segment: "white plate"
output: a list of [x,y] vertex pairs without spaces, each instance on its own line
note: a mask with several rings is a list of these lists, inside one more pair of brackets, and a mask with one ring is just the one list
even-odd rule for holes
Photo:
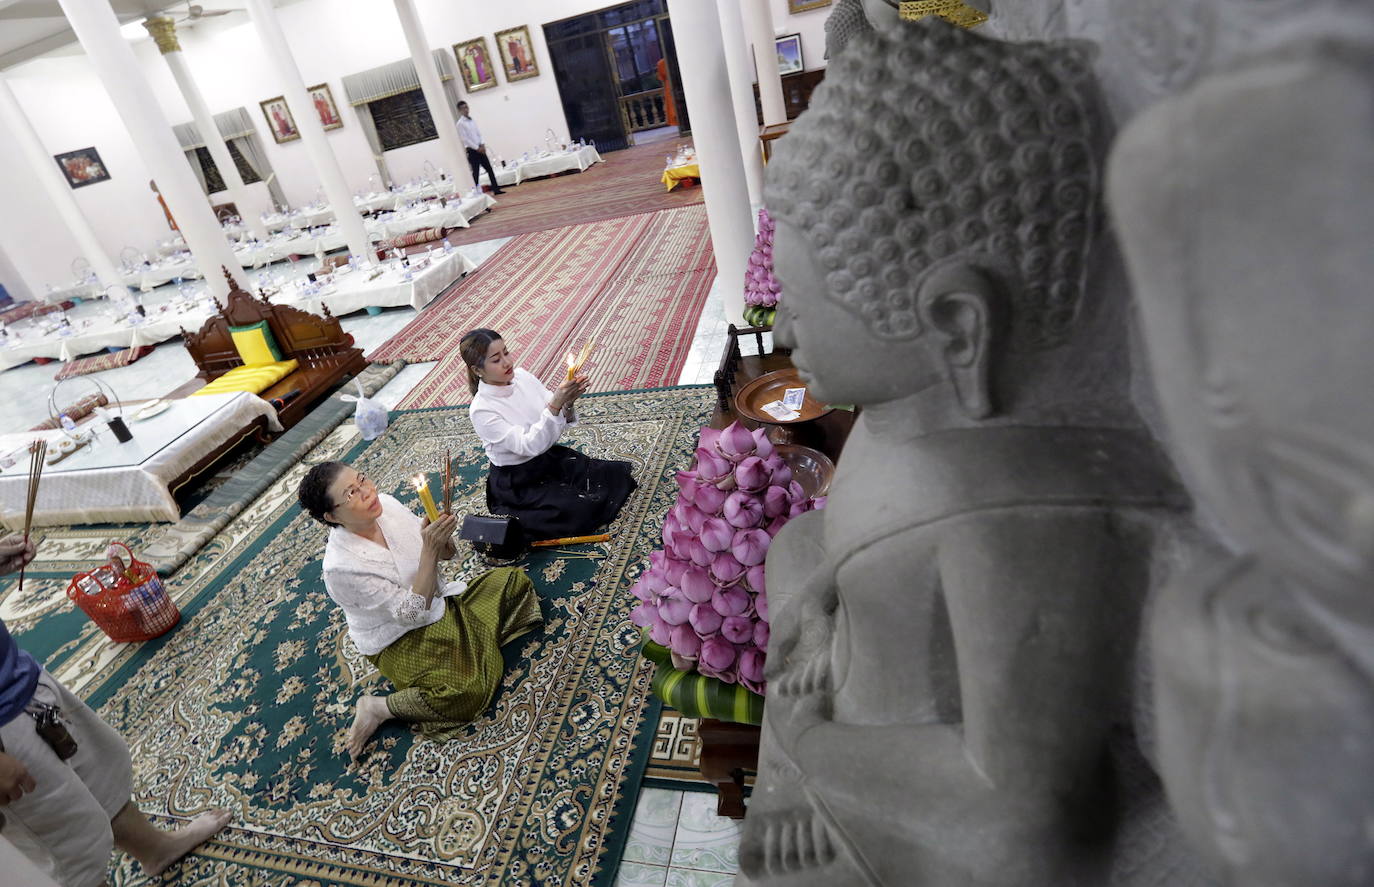
[[144,420],[156,416],[170,408],[170,401],[156,400],[144,406],[135,413],[133,418],[136,420]]

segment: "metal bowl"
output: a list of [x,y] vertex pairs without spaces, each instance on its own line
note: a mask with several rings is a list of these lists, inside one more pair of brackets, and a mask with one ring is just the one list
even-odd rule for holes
[[774,444],[774,450],[787,463],[793,474],[793,479],[799,483],[808,498],[814,498],[827,495],[835,472],[835,465],[829,457],[817,450],[796,444]]
[[756,422],[769,425],[793,425],[813,420],[830,413],[833,408],[813,399],[808,392],[804,399],[798,418],[790,420],[778,420],[761,409],[762,405],[781,400],[787,388],[805,387],[794,366],[768,373],[749,382],[736,394],[735,401],[736,412]]

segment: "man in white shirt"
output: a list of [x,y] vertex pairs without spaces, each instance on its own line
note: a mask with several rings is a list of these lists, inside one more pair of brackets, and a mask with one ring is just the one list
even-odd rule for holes
[[465,147],[474,182],[480,187],[479,168],[485,169],[490,179],[493,193],[498,195],[504,193],[497,182],[497,178],[487,154],[485,144],[478,126],[470,117],[468,103],[459,101],[457,108],[460,116],[457,122],[457,130]]

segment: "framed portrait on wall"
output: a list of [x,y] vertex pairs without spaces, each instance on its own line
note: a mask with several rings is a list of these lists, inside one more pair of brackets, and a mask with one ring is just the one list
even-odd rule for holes
[[101,182],[110,180],[110,176],[94,147],[90,147],[55,155],[55,159],[63,173],[70,187],[74,189]]
[[785,75],[800,72],[804,70],[801,42],[799,33],[776,38],[775,42],[780,75]]
[[530,34],[527,25],[496,32],[495,37],[507,81],[511,82],[538,76],[539,72]]
[[788,8],[789,14],[794,14],[830,6],[833,0],[788,0]]
[[326,131],[340,128],[344,125],[333,98],[331,90],[326,82],[315,86],[309,87],[307,91],[323,126]]
[[280,96],[260,102],[260,106],[275,140],[279,144],[296,140],[300,138],[300,133],[284,97]]
[[469,93],[498,85],[495,71],[484,36],[475,39],[456,44],[453,48],[461,73],[464,86]]

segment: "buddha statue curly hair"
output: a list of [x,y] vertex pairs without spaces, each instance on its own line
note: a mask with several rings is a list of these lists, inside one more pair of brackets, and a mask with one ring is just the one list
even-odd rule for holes
[[879,33],[858,34],[830,63],[825,80],[813,94],[809,108],[778,143],[768,170],[764,201],[774,216],[805,232],[826,276],[826,295],[862,317],[875,336],[897,339],[920,333],[915,295],[928,272],[950,261],[973,264],[996,277],[1007,292],[1011,309],[1010,348],[1019,351],[1053,348],[1068,336],[1083,297],[1088,255],[1100,218],[1101,118],[1094,78],[1084,52],[1071,44],[994,42],[933,17]]

